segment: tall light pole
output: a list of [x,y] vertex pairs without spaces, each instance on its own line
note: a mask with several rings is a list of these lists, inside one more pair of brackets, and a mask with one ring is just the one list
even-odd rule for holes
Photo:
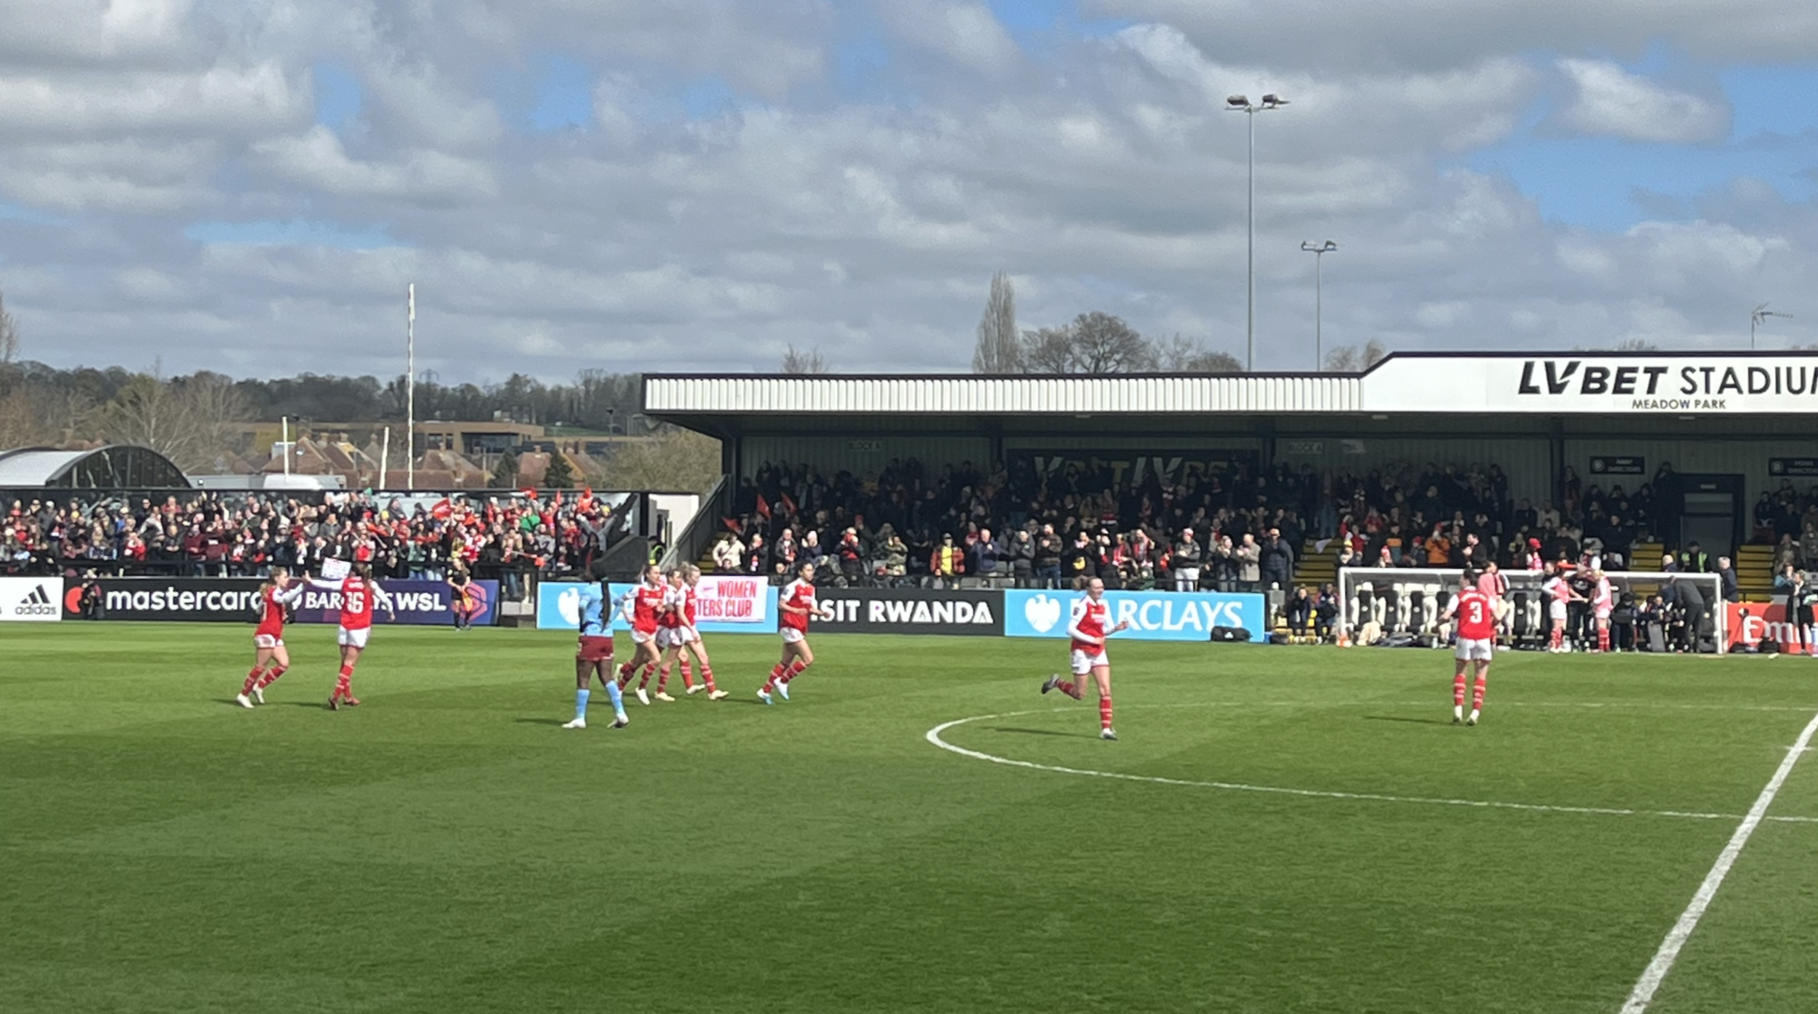
[[1323,307],[1323,277],[1322,270],[1324,253],[1336,251],[1339,245],[1329,239],[1319,246],[1310,241],[1303,241],[1301,249],[1316,255],[1316,344],[1315,373],[1322,369],[1323,359],[1323,340],[1322,329]]
[[1274,93],[1264,95],[1254,104],[1243,93],[1227,97],[1227,107],[1229,111],[1242,112],[1248,115],[1248,220],[1247,267],[1247,346],[1246,371],[1254,371],[1254,306],[1255,298],[1254,265],[1255,216],[1254,129],[1254,116],[1257,112],[1279,108],[1290,103]]
[[1750,326],[1750,348],[1752,352],[1756,347],[1756,331],[1759,326],[1765,323],[1767,318],[1771,317],[1792,320],[1794,315],[1767,310],[1768,303],[1759,304],[1751,313]]
[[414,390],[415,382],[414,359],[414,323],[416,312],[414,293],[414,283],[409,283],[407,289],[407,442],[406,450],[407,470],[407,491],[414,491]]

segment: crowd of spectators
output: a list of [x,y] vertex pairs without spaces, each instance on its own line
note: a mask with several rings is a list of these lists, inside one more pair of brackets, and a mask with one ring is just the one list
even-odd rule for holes
[[457,572],[504,581],[507,597],[520,595],[525,577],[533,572],[549,576],[584,573],[611,533],[612,516],[606,505],[590,497],[534,499],[522,494],[477,500],[377,497],[367,494],[324,494],[314,500],[260,493],[197,492],[174,495],[67,501],[13,500],[0,541],[0,573],[195,576],[264,576],[273,565],[314,572],[325,558],[365,560],[380,578],[443,579]]
[[816,562],[842,583],[941,584],[961,577],[994,578],[1022,587],[1054,587],[1097,576],[1111,587],[1291,591],[1296,565],[1310,543],[1319,550],[1338,539],[1340,566],[1450,567],[1494,561],[1506,568],[1530,569],[1594,552],[1610,570],[1625,566],[1633,544],[1651,536],[1664,519],[1657,486],[1677,480],[1669,465],[1637,487],[1586,485],[1570,467],[1561,475],[1561,502],[1511,497],[1508,478],[1498,466],[1414,465],[1320,472],[1305,464],[1255,470],[1240,462],[1166,479],[1089,458],[1040,475],[1027,462],[981,468],[968,463],[931,469],[909,459],[892,461],[873,476],[822,472],[810,466],[766,463],[741,483],[714,558],[719,570],[778,576],[800,562]]

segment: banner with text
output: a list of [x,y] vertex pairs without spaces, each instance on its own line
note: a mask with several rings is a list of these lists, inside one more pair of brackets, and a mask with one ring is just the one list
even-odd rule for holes
[[1364,412],[1565,413],[1726,413],[1810,413],[1818,409],[1818,355],[1807,353],[1630,353],[1626,354],[1570,353],[1547,356],[1478,356],[1393,354],[1361,377],[1361,407]]
[[[1254,642],[1267,642],[1266,606],[1262,594],[1245,594],[1106,591],[1113,623],[1129,621],[1131,627],[1113,639],[1168,640],[1182,641],[1207,640],[1213,627],[1242,628],[1249,631]],[[1011,590],[1004,593],[1004,634],[1015,637],[1066,637],[1071,604],[1081,594],[1072,592]]]
[[[259,618],[259,588],[262,582],[256,578],[104,578],[97,582],[100,598],[98,619],[106,620],[145,621],[232,622],[254,624]],[[62,602],[65,618],[79,618],[79,586],[73,586]]]
[[1729,650],[1760,649],[1764,644],[1776,645],[1781,652],[1800,652],[1810,649],[1804,643],[1796,624],[1787,622],[1783,601],[1770,604],[1760,603],[1726,603]]
[[[761,577],[725,577],[703,576],[697,588],[696,616],[698,629],[704,633],[774,633],[776,629],[775,609],[777,590]],[[577,630],[580,618],[580,582],[544,582],[538,586],[537,625],[539,629]],[[615,632],[627,629],[624,620],[616,615],[616,601],[634,587],[630,584],[613,583],[609,588],[614,601],[606,606],[613,614],[609,621],[609,629]]]
[[55,622],[61,620],[63,611],[64,582],[62,577],[0,577],[0,622]]
[[873,633],[971,635],[1003,635],[1004,591],[984,590],[874,589],[843,589],[817,588],[817,601],[832,613],[832,620],[814,620],[811,630],[835,633]]
[[[446,582],[425,580],[387,580],[377,582],[392,597],[396,620],[389,618],[383,609],[375,607],[373,622],[379,625],[395,622],[400,625],[453,625],[453,590]],[[341,604],[341,593],[308,587],[295,611],[295,622],[338,624]],[[468,586],[470,599],[480,610],[471,618],[474,625],[493,625],[497,624],[496,605],[499,594],[499,582],[494,580],[472,580]]]

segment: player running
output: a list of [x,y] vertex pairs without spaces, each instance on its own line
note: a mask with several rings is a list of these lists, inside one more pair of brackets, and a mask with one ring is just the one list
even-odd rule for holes
[[375,605],[384,607],[389,620],[396,621],[391,597],[371,577],[371,566],[364,562],[357,562],[351,565],[351,575],[338,581],[309,578],[309,584],[320,589],[340,592],[341,602],[337,642],[340,647],[341,665],[337,682],[328,702],[329,710],[339,710],[341,706],[356,707],[362,703],[351,693],[351,678],[357,662],[368,642]]
[[650,699],[646,687],[660,660],[660,648],[657,638],[660,622],[659,618],[667,595],[667,589],[662,579],[660,568],[654,563],[644,569],[641,582],[621,598],[618,607],[620,613],[628,622],[634,646],[633,658],[619,668],[617,683],[622,690],[627,687],[633,674],[642,666],[642,677],[635,691],[640,704],[649,705]]
[[803,563],[796,568],[794,579],[779,592],[779,632],[782,639],[781,657],[765,684],[757,692],[757,696],[766,706],[773,703],[773,692],[785,701],[790,699],[788,684],[813,664],[814,656],[806,638],[811,616],[830,620],[831,614],[817,605],[813,580],[815,569],[813,564]]
[[1570,565],[1562,562],[1556,572],[1545,581],[1542,587],[1549,600],[1550,636],[1548,651],[1554,653],[1565,651],[1564,640],[1569,602],[1586,600],[1572,588],[1567,575]]
[[289,656],[282,637],[284,624],[289,611],[302,596],[306,586],[301,582],[290,585],[288,568],[275,567],[258,591],[261,619],[255,631],[255,663],[245,680],[235,702],[247,709],[264,703],[264,691],[289,669]]
[[1057,688],[1075,700],[1083,700],[1085,675],[1090,674],[1097,685],[1102,739],[1112,741],[1117,739],[1112,724],[1112,703],[1110,666],[1105,646],[1107,637],[1129,628],[1128,620],[1109,628],[1109,603],[1104,600],[1104,582],[1097,577],[1088,581],[1086,593],[1072,602],[1068,632],[1071,639],[1071,670],[1078,685],[1053,674],[1041,687],[1043,695]]
[[595,581],[580,587],[580,620],[576,657],[576,699],[574,719],[563,725],[563,729],[584,729],[592,679],[597,675],[611,702],[615,713],[613,728],[623,728],[629,723],[624,709],[620,687],[613,677],[612,666],[614,651],[606,607],[610,594],[602,564],[596,560],[590,572]]
[[[1447,605],[1441,616],[1442,623],[1457,617],[1454,686],[1454,724],[1477,725],[1484,702],[1489,668],[1492,660],[1496,630],[1496,604],[1478,585],[1478,575],[1468,570],[1460,579],[1460,591]],[[1472,694],[1472,708],[1467,719],[1463,710],[1466,686],[1466,670],[1475,665],[1475,679]]]

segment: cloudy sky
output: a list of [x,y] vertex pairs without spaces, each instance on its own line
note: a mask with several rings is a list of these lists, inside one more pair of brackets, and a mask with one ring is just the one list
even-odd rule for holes
[[0,284],[32,359],[252,374],[402,372],[405,283],[418,283],[419,365],[451,381],[611,370],[771,368],[787,345],[818,347],[839,370],[965,370],[992,272],[1012,274],[1025,328],[1100,308],[1158,336],[1178,333],[1244,354],[1246,117],[1222,110],[1227,94],[1277,92],[1293,104],[1256,117],[1258,369],[1304,369],[1313,363],[1313,240],[1340,244],[1324,261],[1327,344],[1379,339],[1396,350],[1573,348],[1640,338],[1670,348],[1745,347],[1754,305],[1796,314],[1763,330],[1763,347],[1818,343],[1818,7],[1763,0],[1441,0],[1268,0],[8,0],[0,5]]

